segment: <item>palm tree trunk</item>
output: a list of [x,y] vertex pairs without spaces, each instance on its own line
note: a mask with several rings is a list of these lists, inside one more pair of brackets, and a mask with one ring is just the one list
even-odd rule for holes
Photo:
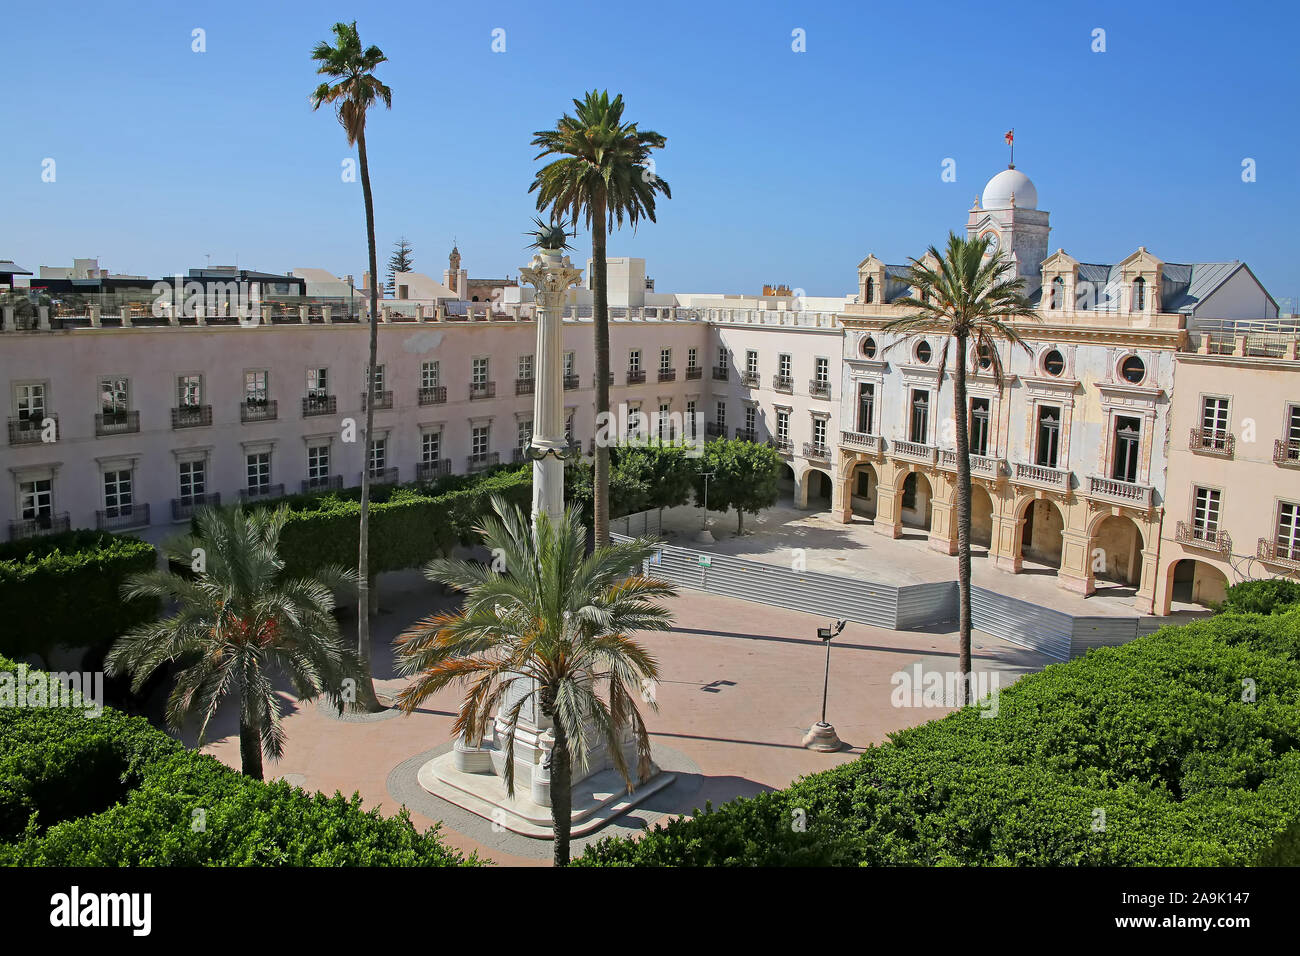
[[[592,270],[593,310],[596,362],[596,403],[597,421],[602,420],[601,413],[608,413],[610,408],[609,387],[610,359],[608,302],[607,297],[606,198],[602,192],[595,200],[592,216]],[[607,444],[596,443],[593,482],[593,518],[595,547],[602,547],[608,544],[610,472],[610,451]],[[615,434],[607,429],[606,435]]]
[[377,362],[378,308],[377,257],[372,196],[364,127],[357,139],[365,207],[370,275],[369,360],[366,382],[366,416],[362,438],[363,462],[361,477],[358,572],[358,655],[362,671],[358,676],[357,708],[369,712],[381,710],[371,675],[370,601],[369,596],[370,582],[368,546],[369,538],[370,472],[370,438],[373,430],[374,408],[373,378]]
[[570,856],[571,806],[572,801],[571,784],[571,756],[565,732],[559,720],[552,720],[555,745],[551,753],[551,797],[554,834],[553,861],[555,866],[568,866]]
[[245,718],[241,716],[239,730],[241,763],[242,773],[246,776],[259,781],[263,780],[263,758],[260,735],[256,727],[252,726]]
[[954,407],[956,428],[958,573],[959,597],[959,706],[970,704],[971,639],[971,488],[966,380],[966,360],[967,338],[966,334],[957,334],[957,359],[954,370]]

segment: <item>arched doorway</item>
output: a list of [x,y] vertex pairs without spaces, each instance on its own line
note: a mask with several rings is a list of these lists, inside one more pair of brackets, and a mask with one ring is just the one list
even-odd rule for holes
[[901,518],[903,525],[928,531],[931,527],[933,490],[928,478],[922,472],[912,471],[907,474],[902,482],[901,509]]
[[971,494],[971,542],[972,546],[990,549],[992,541],[992,532],[993,504],[989,492],[981,485],[977,483],[972,483]]
[[1053,570],[1059,569],[1062,557],[1064,518],[1059,508],[1052,500],[1044,499],[1029,499],[1025,509],[1021,546],[1023,558],[1027,561],[1046,566]]
[[1212,564],[1194,559],[1185,558],[1175,562],[1170,569],[1171,582],[1170,593],[1172,601],[1196,604],[1209,607],[1224,600],[1228,581],[1225,574]]
[[1093,532],[1088,559],[1092,565],[1095,579],[1136,587],[1141,582],[1141,567],[1142,535],[1136,523],[1127,516],[1109,515],[1099,522]]
[[794,505],[797,484],[794,471],[789,464],[782,464],[778,474],[779,501],[789,505]]
[[858,463],[849,475],[849,491],[851,498],[851,509],[854,514],[874,518],[877,512],[878,490],[878,476],[873,465],[869,463]]
[[810,509],[817,510],[830,509],[833,493],[833,482],[830,475],[819,470],[810,468],[805,474],[804,480],[807,488],[807,504]]

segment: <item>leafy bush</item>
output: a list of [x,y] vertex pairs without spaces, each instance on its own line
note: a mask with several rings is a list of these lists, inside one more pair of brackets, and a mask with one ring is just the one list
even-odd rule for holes
[[1300,582],[1282,579],[1267,579],[1242,582],[1227,588],[1224,602],[1220,606],[1220,610],[1243,613],[1259,613],[1268,614],[1281,612],[1300,604]]
[[1050,666],[1001,692],[997,717],[986,718],[973,708],[898,733],[852,762],[799,780],[786,790],[735,801],[686,821],[679,818],[634,840],[609,838],[586,850],[582,865],[760,865],[786,863],[893,865],[1296,865],[1300,857],[1300,608],[1271,616],[1228,614],[1159,632],[1121,647],[1097,649],[1083,659]]
[[[246,778],[211,757],[193,752],[141,719],[106,708],[101,716],[89,720],[79,709],[0,707],[0,864],[53,866],[192,865],[227,866],[252,865],[478,865],[442,843],[434,828],[420,834],[404,811],[392,819],[362,808],[360,796],[310,794],[281,782],[267,784]],[[14,665],[0,657],[0,671],[15,671]]]
[[56,647],[82,647],[102,653],[124,631],[157,615],[157,602],[138,600],[124,603],[119,596],[120,583],[130,574],[154,568],[156,560],[153,546],[133,536],[83,530],[38,537],[0,545],[0,653],[22,659],[35,652],[47,660]]

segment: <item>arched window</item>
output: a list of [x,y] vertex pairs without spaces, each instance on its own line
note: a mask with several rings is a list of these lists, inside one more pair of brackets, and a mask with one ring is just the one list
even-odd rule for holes
[[1145,279],[1140,276],[1134,280],[1133,287],[1133,311],[1144,311],[1146,306],[1145,299]]
[[865,290],[865,303],[873,303],[875,299],[875,294],[874,277],[868,277],[866,281]]
[[1050,309],[1055,310],[1060,309],[1064,300],[1064,280],[1060,275],[1053,278],[1050,286],[1049,305]]

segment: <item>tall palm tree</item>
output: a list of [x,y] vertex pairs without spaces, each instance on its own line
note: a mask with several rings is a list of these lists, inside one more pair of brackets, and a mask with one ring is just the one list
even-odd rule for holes
[[105,659],[109,675],[132,674],[134,691],[139,691],[160,665],[173,662],[182,664],[166,707],[167,724],[178,731],[191,716],[198,716],[200,745],[221,702],[229,695],[238,695],[241,762],[244,775],[260,780],[263,776],[263,754],[278,761],[286,742],[271,674],[277,669],[287,675],[299,699],[308,700],[324,695],[339,702],[344,678],[355,676],[356,663],[334,617],[335,589],[355,584],[354,572],[341,568],[324,568],[302,578],[286,578],[276,549],[289,509],[244,511],[239,509],[202,508],[196,516],[198,532],[168,543],[164,550],[172,563],[196,569],[194,575],[156,570],[131,576],[122,586],[123,598],[150,597],[173,604],[173,615],[138,627],[119,638]]
[[356,704],[361,710],[376,711],[381,709],[371,678],[369,538],[370,472],[370,444],[374,421],[374,375],[377,364],[379,284],[372,190],[369,173],[365,129],[368,110],[381,100],[386,108],[391,108],[391,89],[375,77],[374,70],[388,59],[377,46],[363,48],[354,21],[350,24],[338,22],[334,25],[335,43],[319,42],[313,50],[312,59],[319,62],[317,73],[331,78],[319,85],[310,97],[314,111],[324,104],[333,104],[350,146],[357,146],[365,207],[369,270],[369,345],[367,371],[365,428],[362,438],[364,459],[361,476],[358,576],[358,650],[365,673],[359,684]]
[[[446,559],[430,562],[425,576],[465,592],[463,608],[422,620],[399,638],[398,656],[402,672],[416,677],[398,697],[398,706],[409,714],[436,691],[456,682],[467,689],[453,731],[472,740],[481,740],[494,713],[508,693],[520,694],[508,712],[509,727],[499,748],[511,755],[521,709],[532,700],[553,724],[554,746],[551,755],[551,792],[555,864],[566,865],[569,859],[572,765],[588,766],[587,735],[602,737],[630,791],[634,785],[621,748],[626,731],[632,731],[637,749],[636,779],[644,780],[651,771],[649,738],[635,700],[658,675],[658,662],[629,633],[668,629],[672,616],[658,601],[676,593],[670,584],[641,575],[642,564],[656,549],[648,538],[585,551],[585,530],[574,507],[556,522],[540,512],[533,530],[521,510],[494,496],[491,513],[478,528],[485,545],[504,558],[505,574],[476,563]],[[514,761],[505,760],[505,785],[511,797],[514,792]],[[607,702],[597,693],[600,682],[608,685]],[[652,693],[646,702],[657,710]]]
[[[554,222],[570,219],[576,225],[580,216],[592,233],[592,286],[596,361],[596,414],[609,413],[609,376],[610,372],[606,235],[626,219],[633,229],[643,217],[655,222],[656,192],[672,198],[668,183],[655,174],[651,150],[665,147],[666,138],[656,132],[639,130],[637,124],[623,122],[624,103],[621,93],[611,100],[607,91],[590,91],[583,100],[574,99],[575,115],[563,114],[554,130],[536,131],[531,145],[541,148],[536,160],[552,155],[561,156],[538,170],[529,191],[537,191],[537,210],[549,209]],[[610,461],[608,447],[596,445],[594,477],[594,535],[597,546],[608,542]]]
[[955,344],[954,379],[954,419],[956,435],[958,544],[960,707],[970,702],[969,676],[971,669],[971,566],[970,562],[971,490],[966,374],[968,361],[973,369],[986,365],[1000,391],[1003,384],[1003,365],[997,346],[1001,339],[1032,352],[1011,323],[1021,319],[1038,319],[1033,306],[1024,295],[1025,282],[1009,270],[1009,259],[1000,251],[988,256],[989,239],[981,237],[963,238],[951,233],[943,256],[932,245],[923,260],[913,259],[905,279],[915,289],[916,295],[895,300],[894,304],[916,310],[913,314],[883,325],[883,331],[902,334],[886,350],[920,335],[944,335],[937,378],[941,384],[949,358],[949,346]]

